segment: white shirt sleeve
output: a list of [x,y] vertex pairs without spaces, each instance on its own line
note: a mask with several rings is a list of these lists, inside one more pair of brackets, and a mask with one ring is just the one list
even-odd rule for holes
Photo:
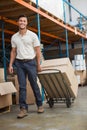
[[18,47],[16,45],[14,36],[12,36],[11,39],[11,46],[14,48]]
[[39,46],[40,46],[40,42],[37,35],[35,33],[33,41],[34,47]]

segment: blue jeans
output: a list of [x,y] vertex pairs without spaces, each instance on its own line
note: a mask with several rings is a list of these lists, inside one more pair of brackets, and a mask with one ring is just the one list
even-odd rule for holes
[[37,82],[37,76],[36,63],[36,59],[33,59],[33,60],[25,62],[17,60],[16,59],[15,64],[17,68],[17,73],[19,85],[19,102],[20,108],[23,108],[28,109],[28,104],[26,104],[26,77],[28,74],[28,79],[30,83],[36,99],[36,103],[38,107],[42,105],[42,100],[39,88]]

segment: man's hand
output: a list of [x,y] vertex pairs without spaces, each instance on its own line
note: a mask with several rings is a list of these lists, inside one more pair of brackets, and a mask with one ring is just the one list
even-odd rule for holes
[[11,75],[13,72],[13,66],[12,66],[16,57],[16,48],[12,48],[10,56],[10,61],[8,70]]
[[37,65],[37,71],[40,72],[42,71],[42,69],[40,65]]
[[13,67],[9,65],[9,66],[8,70],[10,74],[13,74]]

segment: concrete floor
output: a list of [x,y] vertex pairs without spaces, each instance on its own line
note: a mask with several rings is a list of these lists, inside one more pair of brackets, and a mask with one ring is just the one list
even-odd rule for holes
[[45,112],[42,114],[37,114],[36,109],[36,105],[30,105],[29,108],[29,112],[28,116],[22,119],[17,119],[16,116],[19,110],[19,107],[16,105],[12,106],[11,111],[10,113],[7,113],[0,115],[0,130],[19,130],[19,127],[22,130],[87,130],[87,86],[83,87],[79,87],[78,96],[77,98],[72,105],[71,108],[67,108],[66,105],[67,104],[54,104],[54,106],[53,108],[49,108],[49,105],[45,103],[44,104]]

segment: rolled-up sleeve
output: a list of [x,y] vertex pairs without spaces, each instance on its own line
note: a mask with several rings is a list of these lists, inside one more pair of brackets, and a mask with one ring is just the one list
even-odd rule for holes
[[11,44],[12,48],[16,48],[17,47],[15,41],[15,39],[12,35],[11,40]]
[[34,47],[39,46],[40,46],[40,42],[37,35],[35,33],[33,40]]

